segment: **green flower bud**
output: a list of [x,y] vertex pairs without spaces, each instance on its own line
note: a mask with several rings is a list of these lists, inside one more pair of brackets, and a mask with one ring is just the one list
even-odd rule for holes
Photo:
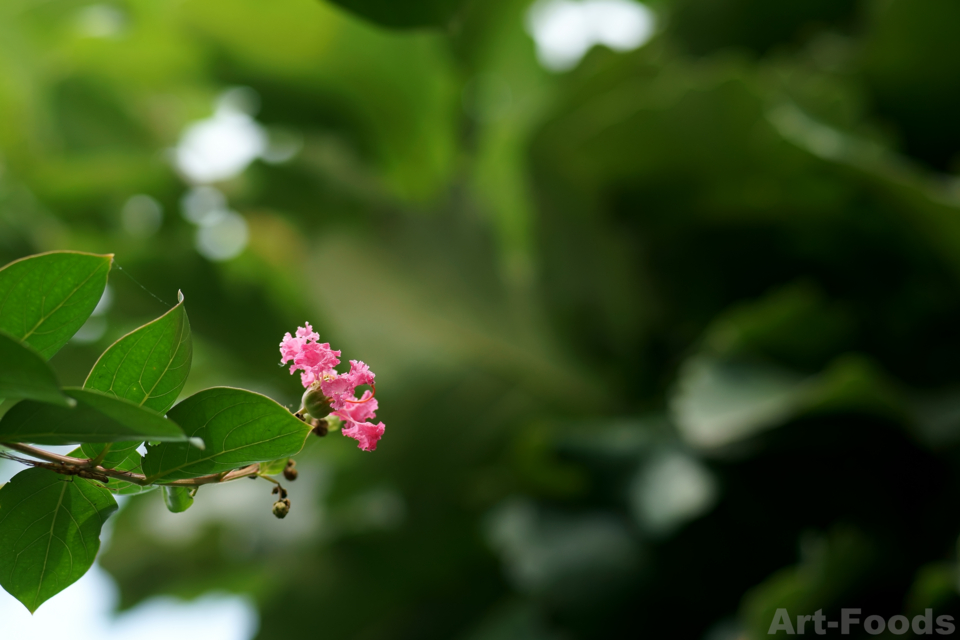
[[273,513],[277,518],[282,519],[287,515],[290,509],[290,499],[283,498],[274,503],[273,508]]
[[322,419],[331,413],[330,399],[323,394],[318,384],[314,384],[304,392],[301,403],[304,411],[310,416],[316,419]]

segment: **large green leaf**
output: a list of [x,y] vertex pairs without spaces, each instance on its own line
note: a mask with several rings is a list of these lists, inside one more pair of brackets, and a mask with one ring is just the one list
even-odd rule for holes
[[91,442],[119,442],[136,440],[171,441],[186,441],[187,437],[176,423],[130,402],[97,392],[79,389],[64,389],[65,393],[78,402],[74,408],[66,408],[27,400],[16,405],[0,419],[0,442],[28,442],[40,444],[65,444]]
[[161,317],[131,332],[110,346],[99,358],[84,383],[83,388],[104,392],[164,414],[173,406],[187,379],[192,357],[192,343],[189,321],[184,307],[182,294],[180,294],[178,304]]
[[401,28],[432,27],[445,27],[450,23],[465,4],[465,0],[409,0],[405,3],[394,0],[332,0],[330,1],[366,19],[388,27]]
[[312,428],[293,416],[288,410],[269,398],[253,392],[231,388],[213,388],[202,391],[178,404],[167,415],[182,426],[188,436],[200,438],[207,444],[203,452],[185,444],[162,444],[148,447],[148,452],[143,461],[143,469],[148,478],[160,482],[189,478],[232,470],[252,463],[292,456],[301,450]]
[[39,353],[25,344],[19,342],[0,330],[0,397],[15,399],[29,399],[71,407],[74,401],[61,393],[56,375]]
[[16,339],[30,344],[46,359],[52,357],[77,332],[94,310],[104,291],[113,258],[112,254],[102,255],[74,252],[53,252],[29,257],[11,263],[0,270],[0,328]]
[[[192,342],[189,322],[180,292],[177,305],[161,317],[137,329],[118,340],[103,353],[93,367],[84,384],[84,388],[103,392],[164,414],[173,406],[187,379],[192,358]],[[106,446],[111,448],[103,461],[104,465],[111,467],[124,461],[129,451],[139,446],[140,441],[109,444],[86,444],[83,449],[87,457],[97,457]]]
[[103,523],[118,507],[109,491],[92,483],[61,475],[42,468],[33,468],[20,472],[0,490],[0,585],[33,612],[44,602],[80,578],[92,565],[100,546],[99,537]]

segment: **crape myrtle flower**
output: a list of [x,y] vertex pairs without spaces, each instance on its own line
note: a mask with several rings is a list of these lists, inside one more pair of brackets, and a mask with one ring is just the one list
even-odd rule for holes
[[329,343],[318,343],[319,335],[314,332],[310,323],[305,323],[306,327],[299,327],[294,338],[288,331],[279,345],[283,364],[291,360],[290,373],[301,370],[301,381],[304,387],[309,388],[311,384],[323,379],[324,375],[329,374],[336,375],[335,367],[340,363],[339,357],[341,352],[332,350]]
[[[329,424],[342,421],[341,433],[358,441],[358,447],[365,451],[374,451],[384,432],[384,423],[373,424],[369,420],[374,419],[379,404],[375,398],[374,375],[364,362],[350,360],[350,370],[345,373],[338,373],[335,368],[339,363],[340,350],[331,350],[329,343],[319,343],[319,336],[308,322],[305,327],[298,328],[295,335],[285,334],[280,344],[281,365],[291,361],[290,373],[301,372],[301,382],[307,390],[304,394],[300,414],[305,411],[316,421],[326,420]],[[360,398],[356,398],[356,388],[368,384],[374,391],[365,390]]]

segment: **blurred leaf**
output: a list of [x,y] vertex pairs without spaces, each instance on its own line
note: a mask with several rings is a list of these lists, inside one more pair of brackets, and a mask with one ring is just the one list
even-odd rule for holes
[[876,365],[868,359],[855,354],[849,354],[836,359],[817,379],[818,390],[807,408],[811,414],[850,413],[868,414],[887,417],[912,426],[914,421],[914,412],[907,403],[903,390]]
[[173,406],[188,377],[192,356],[192,345],[189,321],[183,303],[183,296],[179,293],[177,305],[164,315],[128,334],[113,344],[101,355],[84,383],[83,388],[103,392],[129,401],[163,415]]
[[61,393],[55,373],[38,353],[27,345],[16,341],[0,330],[0,392],[0,396],[12,399],[29,399],[64,406],[71,406],[72,400]]
[[854,354],[837,358],[823,371],[815,375],[806,376],[781,368],[744,360],[719,359],[709,356],[693,357],[683,365],[671,402],[671,411],[678,428],[688,444],[705,448],[720,447],[749,437],[761,431],[779,426],[800,415],[825,415],[833,413],[856,413],[891,418],[903,424],[913,425],[914,416],[900,389],[869,360]]
[[180,513],[185,511],[193,505],[196,488],[173,486],[163,486],[163,493],[164,503],[169,511],[175,513]]
[[249,391],[223,387],[204,390],[188,398],[173,408],[168,415],[179,424],[189,436],[202,439],[208,446],[202,451],[185,444],[161,444],[149,447],[143,462],[144,472],[151,480],[161,482],[194,477],[231,470],[250,464],[294,455],[301,450],[311,430],[310,426],[296,418],[286,409],[269,398]]
[[0,442],[30,442],[40,444],[66,444],[86,442],[121,442],[133,439],[182,442],[189,439],[177,424],[135,404],[97,392],[79,389],[66,389],[65,393],[78,402],[74,408],[64,408],[28,400],[15,405],[0,421]]
[[719,360],[708,357],[696,357],[688,361],[682,368],[671,403],[674,419],[681,433],[690,444],[702,447],[715,447],[725,445],[781,423],[809,403],[817,390],[814,380],[775,367]]
[[282,473],[287,466],[287,464],[290,458],[282,458],[268,462],[261,463],[260,468],[260,473],[264,475],[277,475]]
[[98,304],[105,288],[114,255],[98,255],[75,252],[52,252],[18,260],[0,269],[0,328],[18,340],[26,342],[39,351],[44,358],[49,359],[65,344],[84,323]]
[[0,556],[0,584],[33,612],[44,602],[78,580],[92,565],[100,545],[99,537],[103,523],[118,507],[108,490],[39,468],[33,468],[21,472],[0,489],[0,546],[4,551]]
[[958,569],[955,562],[941,561],[928,564],[920,567],[905,599],[904,612],[909,616],[924,613],[925,608],[934,608],[939,611],[952,602],[956,602],[958,598]]
[[833,357],[843,350],[855,332],[850,315],[834,305],[829,305],[822,294],[812,285],[801,283],[786,286],[759,300],[736,305],[719,316],[705,333],[704,342],[711,351],[724,357],[761,358],[785,367],[810,372],[818,371]]
[[398,28],[439,27],[447,26],[466,3],[466,0],[412,0],[400,3],[390,0],[330,0],[331,2],[367,19],[385,26]]
[[765,638],[777,608],[786,608],[791,616],[812,614],[817,610],[835,606],[850,594],[868,585],[883,572],[879,545],[859,530],[849,527],[838,526],[825,536],[819,538],[809,533],[802,542],[803,559],[799,565],[782,569],[770,576],[762,583],[745,594],[740,610],[740,617],[747,631],[747,637],[753,639]]

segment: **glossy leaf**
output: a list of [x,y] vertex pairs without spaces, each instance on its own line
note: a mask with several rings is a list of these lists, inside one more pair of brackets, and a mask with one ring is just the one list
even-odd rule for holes
[[[189,322],[180,292],[178,296],[178,304],[164,315],[124,336],[108,348],[95,363],[84,384],[84,388],[103,392],[164,414],[172,407],[186,382],[192,359],[192,342]],[[139,446],[141,441],[110,444],[86,444],[83,449],[87,457],[97,457],[106,446],[111,447],[103,463],[108,467],[125,460],[128,452]]]
[[192,358],[192,342],[189,322],[184,306],[181,293],[178,304],[164,315],[126,335],[109,347],[99,358],[84,383],[83,388],[103,392],[164,414],[172,407],[186,382]]
[[193,503],[197,487],[163,486],[163,493],[164,502],[169,511],[176,513],[180,513],[186,511]]
[[464,0],[416,0],[405,2],[397,2],[393,0],[330,0],[335,4],[340,6],[366,19],[388,27],[401,28],[432,27],[444,27],[450,23],[465,4]]
[[187,437],[176,423],[127,401],[93,391],[78,389],[66,389],[65,393],[78,402],[74,408],[60,407],[28,400],[19,403],[6,413],[0,421],[0,442],[29,442],[39,444],[65,444],[91,442],[121,442],[134,440],[177,441],[186,441]]
[[180,403],[169,412],[169,417],[181,425],[188,436],[200,438],[206,443],[206,450],[200,451],[185,444],[166,443],[149,447],[143,462],[144,473],[154,481],[170,481],[232,470],[252,463],[273,460],[298,453],[302,448],[312,428],[296,418],[286,409],[271,399],[256,393],[238,389],[221,387],[204,390]]
[[61,393],[56,375],[40,354],[27,345],[20,342],[0,331],[0,397],[15,399],[30,399],[70,407],[74,401]]
[[57,474],[43,468],[33,468],[21,472],[0,489],[0,550],[0,585],[33,612],[44,602],[78,580],[92,565],[100,546],[99,536],[104,522],[118,507],[109,491],[93,483]]
[[52,252],[24,258],[9,264],[0,270],[0,328],[19,341],[27,342],[48,360],[78,331],[95,309],[104,291],[113,258],[112,254],[102,255],[74,252]]

